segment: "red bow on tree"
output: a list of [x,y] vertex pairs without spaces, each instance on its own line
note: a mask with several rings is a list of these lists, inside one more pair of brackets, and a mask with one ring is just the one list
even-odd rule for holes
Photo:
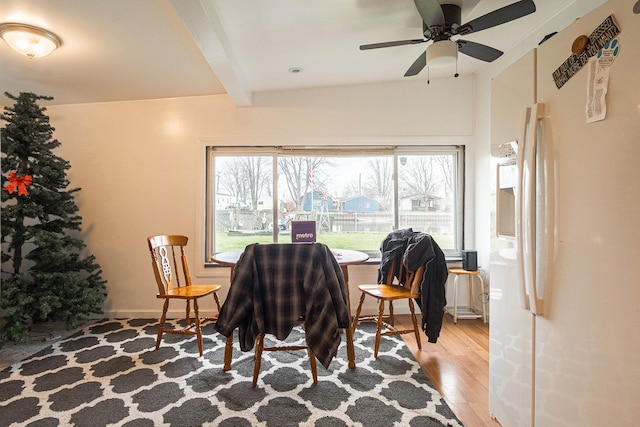
[[27,186],[32,184],[32,175],[19,176],[14,172],[9,172],[8,178],[9,184],[2,188],[11,194],[17,189],[18,191],[18,196],[28,195]]

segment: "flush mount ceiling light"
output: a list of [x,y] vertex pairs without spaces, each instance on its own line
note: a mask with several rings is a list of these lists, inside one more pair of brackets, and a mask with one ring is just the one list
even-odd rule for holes
[[431,68],[442,68],[456,64],[458,51],[456,42],[449,40],[440,40],[442,41],[437,41],[427,47],[426,53],[427,57],[427,65]]
[[42,28],[27,24],[15,23],[0,23],[0,36],[15,51],[30,58],[34,58],[47,56],[62,44],[61,40],[58,36],[51,32]]

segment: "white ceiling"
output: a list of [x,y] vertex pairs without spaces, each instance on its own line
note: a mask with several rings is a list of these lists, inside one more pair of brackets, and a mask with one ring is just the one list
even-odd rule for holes
[[[302,88],[374,83],[404,80],[403,74],[428,44],[411,45],[364,51],[359,50],[359,45],[422,37],[421,19],[412,0],[54,0],[2,0],[0,22],[23,22],[45,27],[61,37],[63,45],[48,57],[30,60],[15,53],[4,43],[0,41],[0,89],[15,94],[27,91],[55,97],[53,104],[81,103],[196,96],[228,93],[237,106],[249,106],[254,92]],[[536,0],[537,12],[498,27],[469,35],[463,38],[506,51],[574,0]],[[462,23],[516,1],[514,0],[440,0],[444,2],[462,4]],[[460,54],[458,64],[459,75],[473,74],[486,63]],[[455,73],[455,69],[438,71],[431,70],[431,79],[448,78]],[[426,70],[411,79],[427,79]],[[300,73],[289,73],[294,66],[303,69]]]

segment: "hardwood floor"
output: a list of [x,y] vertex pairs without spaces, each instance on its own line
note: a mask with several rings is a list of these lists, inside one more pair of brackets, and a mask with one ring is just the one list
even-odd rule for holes
[[[455,325],[450,315],[445,314],[441,332],[436,344],[428,343],[425,334],[421,331],[422,350],[418,350],[414,334],[406,334],[402,336],[415,357],[450,407],[466,427],[499,427],[499,423],[490,417],[488,406],[489,346],[489,326],[478,319],[472,320],[460,320]],[[395,317],[397,324],[407,328],[412,328],[409,315],[399,315]]]

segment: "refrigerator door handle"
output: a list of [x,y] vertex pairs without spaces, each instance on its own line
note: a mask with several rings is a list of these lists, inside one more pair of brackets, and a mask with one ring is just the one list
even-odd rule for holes
[[517,163],[517,179],[515,193],[515,229],[517,254],[518,280],[521,305],[525,310],[530,310],[530,301],[525,279],[524,252],[524,218],[523,203],[524,189],[523,174],[525,163],[525,150],[527,143],[528,130],[530,126],[531,108],[526,108],[523,123],[521,129],[522,131],[518,150]]
[[[537,205],[538,192],[547,193],[546,177],[538,174],[543,174],[545,165],[541,155],[541,148],[538,144],[538,124],[543,117],[544,107],[542,103],[536,103],[531,107],[527,140],[527,146],[525,147],[524,172],[527,180],[523,183],[524,188],[523,205],[525,223],[523,236],[525,253],[523,257],[525,277],[525,285],[528,291],[530,310],[537,315],[543,315],[543,301],[538,295],[545,295],[542,287],[545,281],[543,274],[538,274],[538,264],[546,261],[536,259],[545,252],[544,241],[544,234],[546,215],[543,211],[546,207]],[[537,188],[540,183],[542,188]]]

